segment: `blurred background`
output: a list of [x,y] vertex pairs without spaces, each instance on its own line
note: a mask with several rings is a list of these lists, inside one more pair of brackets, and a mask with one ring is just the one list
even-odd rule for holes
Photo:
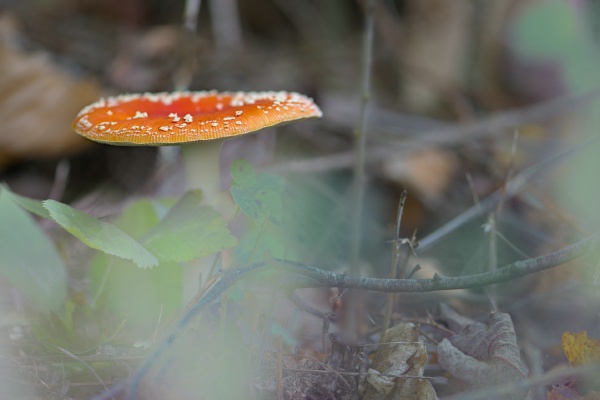
[[[596,1],[522,0],[374,0],[374,48],[367,125],[367,192],[361,252],[365,276],[387,277],[392,257],[391,245],[400,193],[406,188],[409,194],[402,224],[402,237],[418,236],[426,245],[419,254],[420,277],[486,272],[493,254],[498,266],[560,248],[599,229],[600,160],[598,142],[600,80],[598,34],[600,11]],[[69,127],[80,108],[102,97],[128,92],[191,90],[248,91],[281,90],[302,92],[315,99],[325,114],[321,120],[285,126],[246,141],[226,143],[223,155],[223,189],[228,185],[228,165],[236,158],[247,158],[261,171],[285,175],[289,183],[287,196],[302,203],[295,221],[299,260],[343,270],[349,262],[348,230],[354,147],[361,97],[365,0],[202,0],[197,19],[188,17],[188,27],[195,25],[196,32],[184,28],[185,0],[0,0],[0,177],[14,192],[40,199],[54,198],[103,218],[118,215],[133,198],[181,195],[185,189],[177,149],[105,146],[82,139]],[[584,264],[553,269],[497,288],[499,306],[513,316],[520,339],[544,350],[548,367],[560,362],[559,334],[567,329],[600,333],[598,315],[589,304],[597,304],[599,275],[596,265]],[[400,315],[421,315],[442,299],[473,315],[490,310],[483,290],[401,297]],[[477,211],[466,223],[452,226],[448,234],[433,237],[445,223],[497,191],[502,195],[516,175],[521,186],[490,208]],[[84,293],[90,255],[70,249],[66,254],[73,294]],[[367,302],[375,320],[379,319],[384,295],[370,294]],[[5,308],[17,313],[7,282],[0,282]],[[498,234],[491,248],[490,230]],[[330,307],[326,299],[316,306]]]

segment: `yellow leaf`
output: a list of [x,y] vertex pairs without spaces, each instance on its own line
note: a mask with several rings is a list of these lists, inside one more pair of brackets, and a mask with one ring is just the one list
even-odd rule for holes
[[575,366],[579,365],[592,363],[600,361],[600,340],[587,337],[587,331],[572,333],[567,331],[562,334],[562,346],[565,354],[571,365]]

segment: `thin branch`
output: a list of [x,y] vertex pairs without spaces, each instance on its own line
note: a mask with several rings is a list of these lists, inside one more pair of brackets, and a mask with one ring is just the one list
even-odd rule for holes
[[[400,252],[401,240],[400,235],[401,223],[404,209],[404,205],[407,197],[407,190],[404,188],[400,196],[398,207],[396,224],[395,233],[393,241],[393,246],[392,263],[389,276],[392,280],[398,278],[397,272],[398,270],[398,261],[400,257]],[[386,308],[386,315],[383,327],[384,332],[388,328],[391,320],[394,307],[394,294],[389,294],[387,299]],[[404,270],[407,264],[403,265],[401,276],[404,277]]]
[[269,268],[275,270],[290,272],[311,278],[307,280],[296,281],[308,283],[313,287],[328,287],[351,288],[384,292],[425,292],[471,288],[485,286],[510,280],[557,266],[581,257],[591,250],[600,246],[600,232],[555,252],[530,259],[515,262],[495,271],[459,277],[442,277],[436,274],[432,279],[383,279],[349,276],[328,271],[312,266],[287,260],[276,259],[271,263],[258,263],[226,273],[222,272],[221,279],[210,288],[200,300],[187,310],[169,335],[159,343],[155,349],[142,364],[130,380],[121,382],[110,389],[93,398],[93,400],[105,400],[128,388],[127,399],[134,400],[137,396],[140,384],[150,370],[160,359],[167,349],[173,346],[183,330],[187,327],[192,319],[198,315],[210,304],[219,297],[234,284],[251,273]]
[[[366,151],[366,162],[379,160],[385,156],[404,154],[437,145],[455,145],[502,133],[509,129],[514,129],[524,125],[562,116],[584,108],[600,96],[600,88],[596,88],[586,93],[560,97],[523,108],[505,111],[499,111],[465,124],[430,123],[433,127],[429,129],[411,128],[397,129],[414,116],[388,112],[375,106],[371,106],[368,127],[376,140],[385,142],[378,144],[374,143]],[[293,160],[269,166],[266,170],[279,173],[295,172],[300,173],[318,172],[351,167],[354,160],[354,153],[351,151],[332,154],[300,160]],[[331,112],[332,107],[350,111],[352,107],[347,104],[338,107],[326,103],[330,120],[324,121],[338,127],[349,127],[347,122],[352,120],[351,115]],[[335,120],[331,119],[333,114]]]
[[502,188],[496,191],[462,213],[453,218],[445,224],[424,238],[419,241],[419,248],[421,253],[429,249],[440,240],[451,232],[475,218],[484,215],[492,210],[497,206],[499,201],[505,201],[513,197],[530,184],[533,179],[543,174],[547,174],[554,167],[588,147],[591,141],[586,141],[578,146],[568,149],[525,169],[516,175]]
[[514,262],[495,271],[456,277],[444,277],[437,274],[431,279],[385,279],[362,277],[356,277],[335,273],[304,264],[285,260],[276,260],[279,267],[287,271],[310,277],[324,287],[350,288],[375,291],[387,293],[394,292],[427,292],[481,287],[504,282],[547,269],[555,267],[583,256],[589,251],[600,244],[600,232],[555,252],[529,259]]
[[[362,90],[358,124],[355,134],[355,148],[356,156],[354,165],[353,188],[353,206],[350,251],[351,258],[350,267],[350,273],[355,276],[359,276],[360,270],[363,224],[363,217],[365,182],[365,159],[367,136],[367,114],[371,93],[371,74],[373,43],[374,17],[374,0],[367,0],[365,14],[365,28],[362,59]],[[361,301],[355,296],[349,296],[345,316],[347,331],[351,334],[355,333],[359,318]]]
[[354,175],[354,191],[353,195],[354,201],[354,210],[352,232],[352,253],[351,274],[358,275],[359,268],[361,227],[362,223],[362,213],[364,194],[365,157],[367,133],[367,110],[370,99],[371,76],[372,50],[374,19],[374,0],[368,0],[365,12],[365,32],[363,48],[362,73],[361,79],[362,83],[361,103],[360,108],[358,126],[355,133],[355,152]]

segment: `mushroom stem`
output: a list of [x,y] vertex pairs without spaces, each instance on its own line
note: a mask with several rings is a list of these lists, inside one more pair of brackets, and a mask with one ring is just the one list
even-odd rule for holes
[[204,204],[215,206],[218,204],[218,198],[221,191],[220,184],[220,156],[223,140],[216,140],[202,142],[188,143],[182,146],[182,153],[186,177],[186,190],[198,189],[202,190]]

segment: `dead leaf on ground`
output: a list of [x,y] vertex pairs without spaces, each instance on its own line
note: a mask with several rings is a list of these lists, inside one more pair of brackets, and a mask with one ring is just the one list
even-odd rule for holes
[[[509,385],[527,378],[528,372],[520,357],[520,353],[513,324],[509,314],[499,312],[491,314],[487,324],[471,320],[460,315],[447,306],[441,305],[441,319],[448,324],[451,330],[458,333],[441,342],[438,346],[438,361],[440,366],[457,378],[466,383],[473,389],[479,389],[502,385]],[[515,390],[512,395],[501,397],[505,399],[530,399],[530,394],[528,390]]]
[[88,141],[75,134],[71,128],[71,123],[78,111],[87,104],[97,99],[100,93],[100,88],[95,82],[88,80],[78,80],[68,75],[52,63],[46,55],[40,52],[26,53],[18,49],[18,29],[14,20],[9,15],[1,15],[0,20],[0,167],[14,160],[61,156],[71,154],[88,145]]
[[366,390],[362,397],[363,400],[386,400],[399,399],[432,400],[437,398],[435,391],[427,379],[412,378],[422,376],[427,362],[427,355],[425,347],[420,339],[417,327],[412,323],[402,323],[386,331],[380,343],[380,347],[375,356],[367,377]]
[[572,366],[575,366],[600,362],[600,340],[588,337],[586,331],[572,333],[567,331],[563,333],[561,340],[564,353]]

